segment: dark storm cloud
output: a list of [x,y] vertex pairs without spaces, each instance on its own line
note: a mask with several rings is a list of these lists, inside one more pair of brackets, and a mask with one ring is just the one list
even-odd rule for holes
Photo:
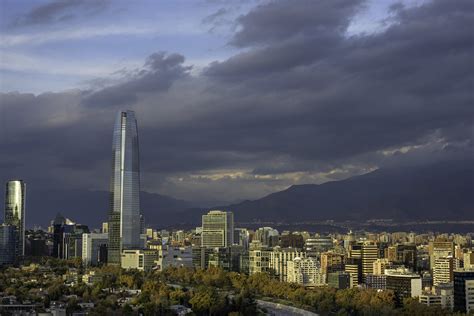
[[90,14],[104,9],[109,5],[109,0],[95,0],[91,1],[87,0],[56,0],[36,7],[24,15],[16,19],[13,26],[35,25],[52,23],[70,20],[77,18],[79,14],[77,13],[85,13]]
[[84,98],[84,104],[92,106],[121,106],[136,103],[139,93],[154,93],[168,90],[175,81],[181,78],[187,77],[192,67],[183,65],[184,61],[184,56],[177,54],[167,54],[163,52],[159,52],[148,57],[142,69],[137,70],[131,74],[126,82],[99,90],[89,95]]
[[[348,35],[346,31],[356,13],[365,4],[357,1],[279,1],[260,6],[238,19],[240,27],[230,43],[246,50],[224,61],[212,63],[201,75],[191,75],[182,55],[159,53],[150,56],[142,68],[127,74],[120,83],[95,90],[38,95],[8,94],[1,96],[1,151],[14,154],[0,156],[1,174],[16,172],[7,168],[18,161],[24,161],[29,171],[41,178],[39,170],[50,170],[50,181],[62,174],[61,184],[89,185],[99,180],[107,184],[112,123],[117,108],[132,108],[138,116],[144,183],[150,189],[172,187],[167,193],[178,190],[181,184],[171,183],[169,179],[192,173],[205,174],[224,173],[220,180],[184,179],[183,186],[201,185],[231,190],[229,183],[236,183],[264,193],[298,181],[311,183],[313,173],[335,171],[324,179],[350,176],[386,164],[473,155],[473,87],[474,83],[473,44],[474,3],[470,1],[445,1],[439,0],[411,8],[395,7],[388,28],[371,34]],[[226,175],[223,170],[249,170],[245,176]],[[303,173],[300,180],[275,177],[290,173]],[[265,187],[260,191],[249,183],[262,183]],[[228,196],[239,197],[237,190]],[[195,195],[204,193],[196,188]]]
[[283,40],[297,36],[313,36],[320,33],[343,34],[356,10],[361,9],[362,0],[345,0],[323,1],[303,0],[296,3],[293,1],[274,1],[260,6],[245,15],[239,17],[238,22],[241,26],[241,30],[237,32],[231,42],[231,44],[242,47],[258,44],[266,44]]

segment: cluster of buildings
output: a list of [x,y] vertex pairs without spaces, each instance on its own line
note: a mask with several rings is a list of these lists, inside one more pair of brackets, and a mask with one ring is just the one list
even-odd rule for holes
[[[270,227],[262,227],[255,230],[234,227],[234,217],[232,211],[212,210],[202,216],[202,225],[190,231],[159,231],[146,227],[140,211],[140,182],[137,123],[133,111],[124,111],[118,113],[113,134],[111,193],[108,221],[98,230],[90,231],[87,226],[78,224],[58,214],[51,224],[47,232],[25,232],[25,184],[20,179],[7,182],[5,210],[5,223],[0,226],[0,264],[12,264],[26,254],[32,256],[49,255],[63,259],[81,258],[87,267],[105,264],[144,271],[160,270],[170,266],[177,266],[204,269],[212,267],[249,274],[267,273],[283,282],[294,282],[308,287],[329,286],[341,289],[355,287],[371,288],[382,291],[393,290],[399,303],[408,297],[417,297],[421,303],[467,312],[474,310],[474,256],[471,236],[400,233],[374,233],[318,235],[305,232],[280,232]],[[98,276],[88,274],[84,277],[93,279]]]

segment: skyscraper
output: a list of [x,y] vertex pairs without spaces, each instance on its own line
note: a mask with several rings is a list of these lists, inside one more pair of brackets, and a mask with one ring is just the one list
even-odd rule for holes
[[208,214],[202,215],[202,230],[201,247],[227,247],[233,245],[234,229],[233,212],[228,212],[216,210],[208,211]]
[[24,256],[25,250],[25,183],[21,180],[9,180],[6,185],[5,209],[4,218],[5,224],[14,226],[16,230],[16,237],[15,254],[18,256]]
[[118,113],[115,124],[113,134],[112,157],[112,174],[110,184],[109,234],[108,263],[118,265],[121,263],[121,253],[123,249],[139,249],[144,247],[140,239],[140,203],[139,199],[140,187],[139,154],[139,146],[137,124],[134,112],[127,110]]

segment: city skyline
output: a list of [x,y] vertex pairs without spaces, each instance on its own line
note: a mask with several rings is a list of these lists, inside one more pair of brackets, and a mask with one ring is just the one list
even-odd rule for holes
[[168,315],[308,315],[438,315],[451,316],[472,315],[474,305],[474,0],[139,0],[0,0],[0,182],[5,188],[0,224],[0,315],[110,315],[145,316]]
[[140,118],[143,190],[208,205],[259,198],[295,184],[318,183],[342,179],[391,166],[418,165],[472,156],[472,81],[471,1],[405,1],[402,6],[390,1],[304,1],[297,7],[290,1],[231,3],[200,2],[190,5],[178,1],[167,6],[146,2],[133,6],[121,1],[99,1],[96,5],[82,1],[74,1],[66,7],[45,1],[2,1],[2,53],[0,112],[0,151],[9,154],[0,156],[0,179],[25,178],[32,190],[108,190],[110,127],[117,111],[125,107],[136,111]]

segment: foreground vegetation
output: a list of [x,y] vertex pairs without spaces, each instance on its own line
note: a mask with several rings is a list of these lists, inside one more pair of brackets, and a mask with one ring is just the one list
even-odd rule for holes
[[[67,283],[68,275],[72,272],[80,275],[85,272],[80,261],[47,259],[36,269],[4,269],[0,274],[0,291],[7,295],[15,295],[19,301],[41,302],[45,308],[49,307],[52,301],[61,301],[66,303],[68,313],[80,309],[78,302],[93,302],[95,307],[90,310],[90,315],[103,315],[107,314],[124,315],[171,315],[170,306],[179,304],[191,308],[196,315],[256,315],[263,312],[257,306],[255,299],[262,298],[279,302],[313,311],[323,315],[454,315],[450,311],[435,307],[428,307],[419,303],[413,299],[406,300],[401,308],[395,306],[395,298],[393,292],[367,289],[354,289],[338,290],[328,287],[308,289],[298,285],[280,282],[265,274],[257,274],[250,276],[233,272],[225,272],[219,269],[197,270],[182,268],[169,268],[161,272],[157,271],[146,273],[135,271],[125,271],[116,267],[105,267],[93,269],[102,276],[101,280],[91,285],[84,284],[79,277],[77,282]],[[128,290],[140,290],[132,296]]]

